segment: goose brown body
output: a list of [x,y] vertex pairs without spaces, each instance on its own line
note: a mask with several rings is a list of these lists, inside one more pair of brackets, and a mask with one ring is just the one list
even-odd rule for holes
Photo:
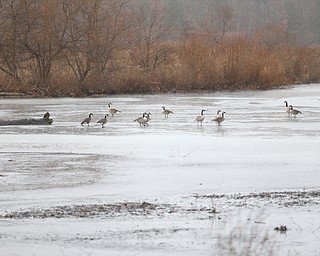
[[89,117],[85,118],[81,123],[82,127],[84,125],[82,124],[87,124],[89,127],[89,124],[91,121],[93,114],[91,113],[90,112]]
[[296,117],[296,115],[301,114],[302,114],[302,112],[296,109],[295,108],[294,110],[292,105],[288,106],[290,107],[290,114],[294,117]]
[[148,125],[148,121],[150,120],[149,113],[144,112],[142,116],[135,119],[133,122],[138,122],[141,127],[143,125],[144,126]]
[[106,114],[104,118],[100,119],[97,123],[101,124],[102,126],[103,129],[104,127],[104,126],[107,122],[107,120],[108,114]]
[[113,118],[114,114],[116,114],[117,112],[121,113],[121,111],[115,108],[113,108],[111,107],[111,103],[109,103],[108,106],[108,111],[111,115]]
[[201,113],[200,115],[196,117],[195,121],[199,124],[202,125],[202,121],[203,122],[205,118],[204,114],[204,110],[205,111],[207,110],[203,109],[202,108]]
[[218,125],[220,126],[220,125],[225,119],[224,114],[225,116],[225,112],[222,112],[221,116],[218,116],[211,121],[213,121],[217,122]]
[[162,107],[162,111],[163,109],[162,114],[164,114],[167,119],[169,114],[173,114],[173,111],[166,109],[163,105]]

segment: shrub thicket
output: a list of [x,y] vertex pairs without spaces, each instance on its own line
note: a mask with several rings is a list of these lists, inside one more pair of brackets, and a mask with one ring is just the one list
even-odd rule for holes
[[228,43],[212,45],[199,38],[191,38],[182,43],[174,45],[174,52],[168,60],[156,70],[145,70],[132,65],[129,58],[123,62],[128,64],[116,70],[105,74],[101,77],[90,76],[80,85],[68,68],[61,69],[57,68],[46,86],[40,87],[36,85],[29,74],[23,75],[24,79],[19,83],[14,82],[2,73],[0,75],[1,91],[16,92],[42,96],[81,96],[97,94],[130,94],[176,92],[214,91],[221,90],[268,89],[290,84],[320,82],[320,49],[308,47],[284,47],[271,49],[263,47],[261,44],[238,38]]
[[[67,1],[63,0],[19,1],[5,1],[0,7],[0,88],[0,92],[16,92],[39,96],[83,96],[97,94],[119,94],[210,91],[223,90],[266,89],[297,83],[308,83],[320,81],[319,59],[320,48],[315,46],[297,46],[289,36],[285,26],[281,25],[258,29],[250,36],[233,32],[227,32],[227,26],[223,27],[223,32],[214,29],[210,30],[192,29],[191,33],[179,34],[174,36],[166,18],[165,13],[158,1],[150,1],[151,5],[144,5],[132,10],[127,5],[130,1],[118,0]],[[227,12],[228,16],[217,18],[231,18],[232,12]]]

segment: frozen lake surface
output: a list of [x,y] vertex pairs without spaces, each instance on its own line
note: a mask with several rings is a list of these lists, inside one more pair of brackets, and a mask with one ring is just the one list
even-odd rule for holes
[[[1,255],[101,255],[239,255],[247,250],[253,255],[268,255],[268,250],[274,255],[320,255],[320,195],[319,127],[320,119],[320,85],[314,84],[260,92],[228,92],[205,94],[181,94],[114,96],[95,98],[19,99],[0,99],[0,120],[7,120],[42,117],[45,112],[50,112],[54,124],[47,126],[0,126],[0,241]],[[96,122],[107,113],[109,103],[122,111],[109,119],[104,129]],[[150,124],[144,127],[132,121],[144,112],[151,112]],[[288,116],[285,110],[284,99],[303,113],[295,118]],[[220,126],[211,121],[219,109],[226,112],[226,119]],[[207,109],[202,127],[193,121],[202,109]],[[79,125],[92,112],[93,120],[89,127]],[[289,228],[284,234],[274,231],[274,226],[285,225]],[[166,119],[162,113],[162,105],[174,112]],[[85,212],[85,216],[78,216],[79,211]]]

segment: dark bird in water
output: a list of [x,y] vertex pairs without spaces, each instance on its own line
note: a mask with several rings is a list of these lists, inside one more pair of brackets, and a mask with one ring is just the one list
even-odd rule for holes
[[53,119],[48,118],[50,117],[50,113],[48,112],[46,112],[43,117],[43,122],[44,122],[48,124],[52,124],[53,123]]
[[43,117],[43,119],[49,119],[50,115],[49,112],[46,112]]

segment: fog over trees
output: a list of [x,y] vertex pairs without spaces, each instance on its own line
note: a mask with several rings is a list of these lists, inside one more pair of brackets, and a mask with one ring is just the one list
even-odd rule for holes
[[[251,36],[258,30],[262,29],[269,30],[275,27],[277,28],[282,27],[283,31],[292,35],[296,43],[309,44],[318,44],[320,37],[320,0],[308,0],[304,1],[294,0],[222,0],[162,0],[163,4],[169,8],[170,19],[176,28],[181,31],[187,28],[194,30],[198,30],[202,28],[206,28],[216,32],[242,33]],[[143,3],[148,1],[139,1]]]
[[174,91],[249,89],[269,88],[285,84],[320,81],[319,63],[320,13],[320,0],[191,0],[4,0],[0,0],[0,91],[12,91],[38,95],[87,95],[99,93],[138,93]]

